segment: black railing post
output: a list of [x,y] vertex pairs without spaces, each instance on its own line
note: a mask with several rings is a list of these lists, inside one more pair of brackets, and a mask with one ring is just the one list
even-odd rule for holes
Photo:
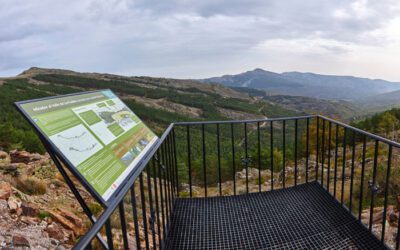
[[176,182],[176,194],[178,198],[179,196],[180,187],[179,178],[179,172],[177,160],[176,142],[176,139],[175,130],[173,127],[172,131],[173,145],[173,149],[175,173],[176,177],[175,176]]
[[[150,212],[150,230],[151,228],[153,246],[155,247],[156,246],[155,231],[154,224],[156,220],[155,215],[155,213],[153,205],[153,199],[151,183],[150,165],[149,164],[146,168],[147,179],[148,193],[149,202]],[[154,181],[155,181],[154,177],[153,180]]]
[[286,186],[286,122],[287,121],[283,120],[282,127],[282,132],[283,136],[282,140],[283,150],[282,148],[283,152],[282,151],[283,155],[283,171],[282,169],[283,178],[282,183],[283,181],[283,188],[287,187]]
[[233,180],[233,187],[234,195],[236,195],[236,175],[235,158],[235,153],[234,136],[234,130],[233,123],[231,123],[231,134],[232,158],[232,162]]
[[257,148],[258,154],[257,152],[258,158],[257,156],[258,172],[258,188],[260,193],[261,191],[261,153],[260,136],[260,122],[257,122]]
[[335,133],[335,152],[334,169],[334,196],[336,199],[337,185],[337,176],[338,158],[338,153],[339,135],[339,128],[338,124],[336,124]]
[[275,189],[274,188],[274,163],[273,148],[274,144],[273,135],[273,121],[271,121],[270,124],[270,162],[271,180],[271,190]]
[[294,180],[295,182],[295,186],[297,186],[298,172],[298,164],[297,160],[298,156],[297,153],[298,155],[298,144],[298,119],[295,119],[295,124],[294,147],[294,155],[295,173]]
[[346,158],[346,142],[347,132],[347,128],[344,128],[343,143],[343,156],[342,173],[341,191],[341,203],[343,206],[344,198],[345,180],[345,176]]
[[316,137],[316,159],[315,176],[315,180],[318,181],[319,164],[319,116],[317,116],[317,120]]
[[146,205],[144,190],[143,176],[142,172],[139,176],[139,182],[141,199],[142,211],[143,225],[144,229],[145,239],[146,249],[148,250],[149,248],[149,244],[148,233],[147,224]]
[[202,141],[203,163],[203,173],[204,177],[203,182],[204,180],[204,185],[205,197],[207,197],[207,177],[206,160],[206,154],[205,137],[205,127],[203,123],[202,125]]
[[109,218],[105,224],[106,233],[108,249],[112,250],[114,249],[113,242],[112,232],[110,220]]
[[244,126],[244,141],[245,157],[244,162],[246,174],[246,193],[249,193],[248,175],[248,150],[247,133],[247,124],[245,121]]
[[322,119],[322,142],[321,159],[321,185],[324,186],[324,171],[325,165],[324,167],[325,161],[325,119]]
[[[157,186],[157,182],[156,165],[154,155],[152,159],[153,173],[153,180],[154,192],[156,208],[156,220],[157,226],[158,238],[159,246],[161,247],[162,240],[161,233],[160,224],[161,222],[159,216],[160,218],[159,212],[160,214],[159,208],[158,191]],[[138,249],[140,249],[139,247]]]
[[[135,184],[133,184],[130,191],[131,197],[131,203],[133,216],[134,224],[135,237],[136,241],[137,249],[141,249],[141,246],[139,232],[139,227],[137,211],[137,206],[135,188]],[[161,242],[160,245],[161,247]]]
[[329,132],[328,139],[328,163],[327,183],[327,187],[328,193],[330,190],[330,177],[331,167],[330,169],[331,163],[331,138],[332,128],[332,124],[330,121],[328,124],[328,134]]
[[187,135],[187,144],[188,162],[188,173],[189,185],[189,189],[190,197],[192,197],[192,181],[191,164],[191,148],[190,131],[190,125],[186,125]]
[[165,164],[165,144],[164,142],[161,146],[161,156],[160,160],[162,165],[161,166],[161,174],[163,182],[164,188],[163,186],[164,193],[165,209],[166,221],[166,225],[165,230],[167,230],[169,226],[170,212],[170,200],[168,184],[169,181],[167,179],[167,172],[168,170],[166,165]]
[[365,169],[366,147],[366,143],[367,139],[365,134],[363,137],[363,143],[362,158],[362,162],[361,179],[360,187],[359,204],[359,209],[358,220],[361,221],[362,209],[363,199],[364,181]]
[[306,183],[308,183],[309,175],[309,120],[311,119],[307,118],[306,121]]
[[174,169],[175,169],[174,164],[172,152],[172,140],[171,135],[170,133],[166,140],[167,145],[166,143],[167,150],[166,155],[167,153],[168,172],[169,173],[168,175],[170,180],[171,192],[170,196],[172,197],[171,202],[171,206],[173,206],[173,203],[175,199],[176,189],[176,185]]
[[378,140],[375,140],[374,158],[373,173],[373,177],[372,182],[370,186],[371,199],[370,200],[370,209],[369,228],[370,233],[372,230],[373,214],[374,202],[375,188],[376,182],[377,166],[379,142]]
[[386,219],[388,200],[388,193],[390,182],[391,161],[392,159],[392,145],[389,145],[388,157],[387,164],[387,169],[385,182],[384,201],[384,208],[382,218],[382,229],[381,242],[384,243],[385,233]]
[[128,238],[128,234],[126,226],[126,221],[124,205],[124,201],[122,200],[119,205],[119,213],[121,228],[123,240],[123,244],[125,249],[128,249],[129,247]]
[[[166,230],[165,224],[166,226],[165,219],[164,200],[164,195],[162,183],[162,167],[160,161],[159,155],[159,151],[156,152],[156,157],[158,168],[158,178],[160,190],[159,192],[160,194],[160,199],[162,223],[162,232],[165,239],[166,234]],[[161,237],[161,235],[158,236]],[[138,249],[140,249],[139,247]]]
[[400,242],[400,211],[398,211],[398,223],[397,234],[396,241],[396,245],[395,249],[398,250],[399,250]]
[[344,194],[344,190],[345,186],[344,186],[346,175],[345,177],[346,169],[346,144],[347,128],[344,128],[343,139],[343,157],[342,174],[342,187],[340,199],[340,202],[343,206]]
[[218,167],[218,173],[219,191],[219,195],[222,196],[222,184],[221,167],[221,157],[220,140],[220,132],[219,123],[217,123],[217,149]]
[[352,156],[351,165],[350,190],[349,207],[350,213],[352,210],[352,206],[353,192],[354,176],[355,152],[356,145],[355,144],[355,133],[353,130],[352,137]]

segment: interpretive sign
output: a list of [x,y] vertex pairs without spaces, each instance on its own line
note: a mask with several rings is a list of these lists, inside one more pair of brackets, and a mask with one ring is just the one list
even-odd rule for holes
[[135,168],[141,159],[157,140],[157,136],[110,90],[102,90],[33,100],[15,103],[17,106],[37,130],[54,149],[57,155],[99,200],[105,202],[110,200],[121,185]]

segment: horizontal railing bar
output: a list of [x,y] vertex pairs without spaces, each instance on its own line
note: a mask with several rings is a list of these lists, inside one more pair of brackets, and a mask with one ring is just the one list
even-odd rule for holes
[[293,120],[304,119],[317,117],[319,115],[307,115],[303,116],[286,117],[274,118],[265,118],[261,119],[241,120],[236,120],[216,121],[208,121],[188,122],[180,122],[172,123],[177,126],[192,125],[196,125],[219,124],[223,124],[242,123],[248,123],[267,122],[274,121]]
[[317,115],[322,119],[324,119],[331,122],[343,127],[351,130],[360,134],[366,135],[372,139],[377,140],[381,142],[386,143],[389,145],[391,145],[394,147],[400,148],[400,143],[399,143],[374,134],[360,129],[354,127],[344,123],[332,119],[321,115]]
[[120,192],[118,193],[113,202],[111,202],[106,210],[102,214],[97,221],[92,227],[79,241],[74,247],[73,249],[83,249],[89,245],[91,241],[110,217],[121,201],[122,201],[126,194],[131,188],[131,187],[140,174],[152,158],[154,154],[158,149],[164,141],[172,129],[174,125],[170,124],[156,144],[139,164],[135,171],[125,184]]
[[[270,118],[246,120],[212,121],[184,122],[171,123],[160,138],[139,163],[122,188],[115,198],[103,212],[97,221],[79,241],[73,249],[82,249],[88,246],[95,237],[110,218],[114,212],[121,203],[126,195],[149,163],[153,158],[155,154],[162,150],[162,153],[166,154],[169,149],[163,146],[175,126],[186,126],[189,133],[189,127],[193,125],[202,125],[203,158],[204,176],[205,183],[207,185],[205,163],[206,163],[205,146],[205,141],[204,126],[213,124],[218,126],[221,124],[231,124],[233,166],[234,194],[236,194],[235,171],[235,148],[233,128],[234,124],[245,124],[245,136],[247,137],[247,124],[255,123],[259,131],[260,122],[271,122],[271,163],[273,163],[273,127],[272,125],[274,121],[283,121],[284,123],[291,120],[295,121],[295,175],[297,178],[297,127],[298,120],[307,119],[307,142],[308,140],[308,123],[310,118],[317,118],[317,139],[319,135],[318,118],[322,119],[323,123],[322,136],[322,173],[321,180],[323,186],[324,172],[323,174],[325,131],[325,121],[329,122],[330,127],[331,123],[336,125],[335,156],[335,167],[334,196],[336,193],[337,149],[338,145],[338,126],[343,127],[345,132],[343,139],[343,157],[345,160],[346,148],[346,131],[355,133],[364,135],[364,148],[365,146],[365,137],[371,138],[377,142],[385,143],[391,147],[400,148],[400,143],[395,142],[385,138],[332,119],[321,115],[306,115],[300,116],[274,118]],[[172,202],[175,198],[173,193],[167,188],[171,188],[169,185],[172,185],[172,191],[174,187],[174,176],[164,176],[164,182],[170,181],[164,184],[166,195],[167,209],[171,210],[166,212],[167,216],[167,224],[165,229],[168,233],[168,222],[169,216],[172,212]],[[346,161],[343,161],[342,180],[342,189],[341,202],[344,206],[343,199],[344,172]],[[171,160],[168,155],[163,155],[162,159],[167,163],[172,164]],[[190,167],[190,137],[188,133],[189,159],[189,169]],[[318,138],[317,141],[316,161],[318,165]],[[246,137],[245,144],[246,160],[247,158],[247,139]],[[331,141],[331,132],[329,127],[329,142]],[[318,180],[318,166],[317,164],[316,177]],[[353,152],[354,150],[354,137],[353,139]],[[328,184],[330,170],[328,173]],[[207,189],[204,194],[207,196]],[[352,205],[350,203],[350,213]],[[283,134],[285,139],[285,130]],[[162,176],[160,172],[160,181]],[[163,238],[167,236],[164,233]],[[307,152],[308,150],[308,142],[307,144]],[[354,151],[352,156],[354,159]],[[285,166],[285,161],[282,165]],[[295,178],[295,185],[297,179]],[[282,126],[285,129],[285,125]],[[330,161],[330,156],[328,160]],[[273,184],[272,181],[271,188]],[[219,126],[218,131],[219,134]],[[330,142],[329,147],[330,150]]]

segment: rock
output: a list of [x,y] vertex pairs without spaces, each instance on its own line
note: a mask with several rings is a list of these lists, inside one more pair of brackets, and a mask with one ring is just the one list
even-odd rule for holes
[[16,210],[16,212],[15,212],[17,216],[18,216],[22,215],[23,212],[21,208],[19,206]]
[[39,212],[39,210],[35,207],[34,206],[34,205],[26,203],[27,202],[22,202],[21,204],[22,214],[26,216],[34,217],[38,216]]
[[8,155],[6,152],[2,151],[0,151],[0,159],[5,159],[9,156]]
[[83,224],[82,219],[81,219],[73,213],[67,210],[63,209],[58,209],[61,213],[61,215],[68,219],[70,221],[75,225],[78,227],[83,227]]
[[30,248],[30,244],[28,240],[22,236],[16,235],[14,237],[13,235],[12,241],[14,246],[17,247],[26,247]]
[[387,217],[388,221],[391,226],[397,226],[398,218],[398,217],[397,213],[392,210],[388,213]]
[[68,211],[58,209],[60,210],[55,211],[51,211],[49,212],[51,216],[54,220],[55,221],[59,223],[66,228],[71,230],[74,232],[75,236],[79,236],[84,234],[84,230],[82,220],[72,213]]
[[6,214],[8,211],[8,204],[6,200],[0,200],[0,218],[1,216],[1,215]]
[[[258,169],[249,167],[247,170],[248,174],[247,173],[248,180],[253,180],[258,179]],[[246,168],[245,168],[241,171],[236,173],[236,178],[241,179],[246,179]]]
[[1,182],[0,185],[0,199],[6,200],[10,197],[12,193],[12,189],[10,184],[6,182]]
[[51,223],[53,224],[48,225],[46,229],[45,230],[48,234],[50,238],[53,238],[57,240],[62,241],[64,238],[64,234],[62,226],[56,223]]
[[10,152],[11,162],[12,163],[23,163],[27,164],[32,161],[31,158],[31,154],[29,152],[25,151],[19,151],[15,150]]
[[12,212],[16,212],[19,207],[20,209],[21,203],[17,198],[16,198],[12,196],[8,199],[8,206],[11,211]]

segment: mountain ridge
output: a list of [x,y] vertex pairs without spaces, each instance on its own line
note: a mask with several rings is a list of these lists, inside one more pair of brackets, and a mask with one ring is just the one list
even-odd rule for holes
[[390,92],[400,90],[400,82],[392,82],[380,79],[371,79],[363,77],[331,75],[327,75],[308,72],[306,73],[294,71],[290,72],[277,73],[259,68],[234,75],[225,75],[218,77],[214,77],[197,80],[204,83],[218,83],[232,87],[247,87],[266,90],[272,93],[287,95],[296,95],[321,98],[324,99],[349,100],[354,101],[371,96]]

